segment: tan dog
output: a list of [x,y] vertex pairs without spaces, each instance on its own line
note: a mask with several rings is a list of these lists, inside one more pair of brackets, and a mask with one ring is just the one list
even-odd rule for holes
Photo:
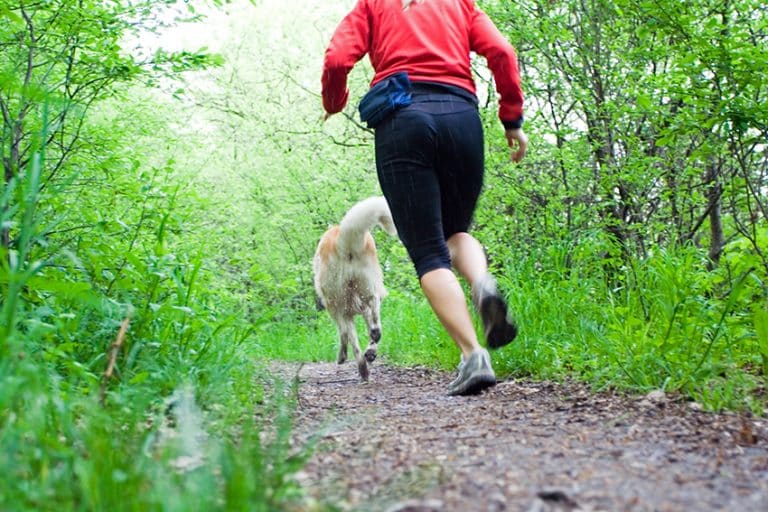
[[[339,333],[340,343],[337,362],[341,364],[347,360],[347,346],[351,344],[361,378],[367,381],[369,373],[367,364],[376,358],[378,341],[381,337],[380,310],[381,301],[386,295],[374,241],[369,231],[377,224],[394,237],[396,232],[386,200],[382,197],[371,197],[354,205],[343,218],[340,225],[329,228],[320,239],[313,261],[315,288],[322,306],[326,308],[336,324]],[[368,328],[370,341],[363,357],[358,342],[354,319],[356,315],[363,315]]]

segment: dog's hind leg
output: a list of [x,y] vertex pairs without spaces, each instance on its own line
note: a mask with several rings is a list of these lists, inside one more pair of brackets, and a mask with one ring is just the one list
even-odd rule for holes
[[337,364],[341,365],[345,363],[347,358],[347,344],[343,335],[340,335],[340,343],[339,350],[337,358]]
[[373,297],[367,305],[363,314],[368,328],[369,338],[369,343],[365,353],[365,358],[368,362],[372,362],[376,359],[378,343],[381,338],[380,309],[381,300],[377,297]]
[[346,350],[348,345],[351,345],[355,359],[358,365],[358,370],[362,380],[367,381],[369,374],[366,360],[362,355],[358,341],[355,327],[354,318],[343,318],[338,322],[341,344],[339,358],[341,361],[343,349],[344,360],[346,357]]
[[339,336],[339,349],[336,363],[340,365],[346,362],[348,353],[349,335],[347,332],[349,329],[348,324],[348,320],[344,318],[335,318],[336,323]]

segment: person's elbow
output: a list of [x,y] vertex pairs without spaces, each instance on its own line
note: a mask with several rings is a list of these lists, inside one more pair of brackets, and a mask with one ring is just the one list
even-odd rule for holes
[[347,103],[349,92],[346,85],[346,74],[325,70],[322,79],[322,99],[324,110],[330,114],[334,114],[340,112]]
[[323,67],[325,73],[338,74],[348,74],[352,67],[352,66],[349,62],[349,57],[346,52],[342,51],[337,46],[333,44],[327,48],[325,53]]

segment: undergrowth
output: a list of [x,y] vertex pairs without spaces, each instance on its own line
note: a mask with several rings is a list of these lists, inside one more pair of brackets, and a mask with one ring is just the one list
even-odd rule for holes
[[[700,250],[688,246],[673,252],[663,251],[621,269],[609,279],[600,260],[568,244],[552,244],[538,252],[495,260],[493,269],[519,326],[519,336],[512,344],[491,354],[499,376],[541,379],[580,379],[599,389],[615,389],[637,394],[659,389],[686,397],[714,410],[749,410],[757,414],[765,414],[766,365],[765,308],[758,305],[765,301],[765,285],[749,266],[730,261],[717,270],[707,270]],[[382,340],[378,349],[381,359],[398,365],[419,365],[453,371],[460,353],[440,326],[420,291],[411,283],[393,291],[388,280],[407,283],[407,264],[389,270],[399,275],[384,278],[391,292],[382,304]],[[338,338],[332,321],[323,311],[265,329],[263,339],[290,340],[260,344],[259,353],[266,358],[334,361]],[[363,321],[357,323],[361,346],[368,342]],[[477,333],[481,334],[480,322],[475,315]]]
[[[199,208],[205,202],[180,185],[186,179],[170,166],[147,170],[133,164],[108,178],[122,191],[98,222],[75,228],[93,213],[84,194],[76,211],[65,187],[43,186],[46,132],[44,123],[34,157],[7,185],[0,207],[9,242],[0,245],[0,468],[0,510],[16,511],[145,510],[279,510],[302,499],[302,492],[292,479],[311,452],[312,445],[294,446],[291,437],[297,388],[276,378],[254,360],[252,328],[237,297],[226,293],[212,259],[203,256],[205,245],[193,237],[200,225],[188,223],[185,208]],[[54,232],[78,233],[76,240],[62,243]],[[97,201],[113,192],[105,187]]]

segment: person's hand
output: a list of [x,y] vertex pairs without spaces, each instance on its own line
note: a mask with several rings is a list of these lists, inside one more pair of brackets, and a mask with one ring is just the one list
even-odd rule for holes
[[526,154],[528,142],[528,138],[521,127],[517,129],[510,129],[505,131],[505,135],[508,141],[508,145],[512,150],[511,160],[516,163],[521,161]]

